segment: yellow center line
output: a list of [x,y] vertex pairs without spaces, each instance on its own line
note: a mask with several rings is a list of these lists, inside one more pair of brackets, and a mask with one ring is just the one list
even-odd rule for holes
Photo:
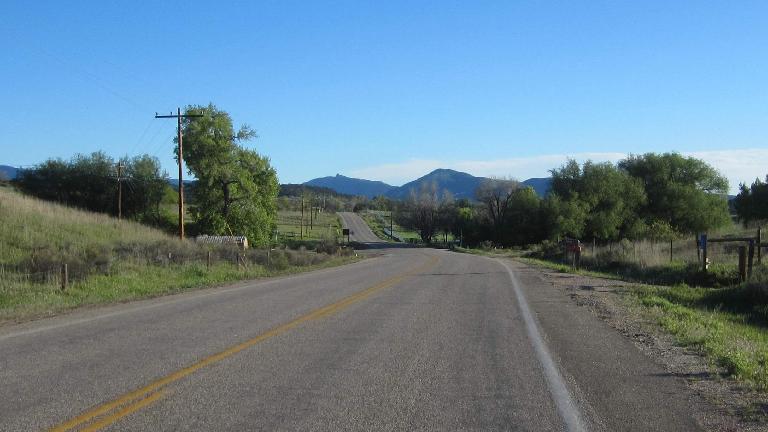
[[111,415],[105,417],[89,425],[81,430],[81,432],[92,432],[97,431],[104,427],[108,426],[120,419],[134,412],[135,412],[159,399],[165,395],[165,391],[160,390],[150,395],[143,399],[141,399],[132,404],[127,406]]
[[109,425],[159,399],[163,393],[158,390],[195,372],[200,369],[223,360],[259,343],[284,333],[306,322],[326,317],[334,314],[349,306],[362,300],[381,290],[395,285],[408,277],[412,276],[433,266],[439,261],[439,257],[433,255],[427,263],[402,274],[387,279],[377,284],[334,303],[320,308],[298,318],[274,328],[251,339],[231,347],[223,351],[205,358],[189,366],[156,380],[145,386],[126,394],[115,400],[99,405],[72,419],[50,429],[51,432],[66,432],[79,427],[118,408],[123,408],[85,427],[82,431],[94,431]]

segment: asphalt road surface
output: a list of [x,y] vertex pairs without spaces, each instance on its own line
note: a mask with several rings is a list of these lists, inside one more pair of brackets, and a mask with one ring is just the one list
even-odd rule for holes
[[[551,289],[533,269],[511,262],[430,249],[380,248],[374,257],[351,265],[289,277],[245,283],[116,306],[89,309],[54,318],[0,328],[0,430],[115,431],[375,430],[672,431],[699,430],[692,414],[706,408],[686,391],[684,382],[669,375],[612,328]],[[371,234],[355,215],[344,214],[344,219],[359,241],[371,241]]]
[[377,243],[382,242],[371,230],[362,218],[351,212],[340,212],[339,215],[341,217],[344,228],[350,229],[350,241],[362,243]]

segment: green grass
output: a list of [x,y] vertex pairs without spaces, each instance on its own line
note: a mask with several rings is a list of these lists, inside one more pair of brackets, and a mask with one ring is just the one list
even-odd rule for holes
[[315,213],[311,228],[308,211],[304,215],[304,228],[301,227],[301,211],[281,210],[278,213],[277,224],[277,228],[281,238],[296,241],[302,240],[313,241],[318,241],[330,238],[340,238],[341,221],[336,213]]
[[389,212],[378,212],[367,211],[358,213],[367,224],[376,236],[381,239],[388,242],[395,242],[385,231],[384,228],[389,229],[390,225],[389,216]]
[[[417,243],[421,242],[421,238],[418,232],[404,227],[396,223],[390,224],[390,211],[367,210],[359,213],[359,214],[366,222],[372,230],[378,237],[387,241],[393,241],[386,234],[384,228],[389,229],[391,225],[395,234],[398,238],[408,243]],[[438,243],[442,242],[443,238],[443,234],[439,233],[434,236],[434,241]],[[450,233],[447,240],[453,241],[453,237]]]
[[631,292],[650,318],[655,320],[660,326],[675,336],[679,344],[700,350],[713,364],[722,368],[726,374],[760,391],[768,391],[768,323],[768,302],[766,302],[765,285],[760,286],[744,284],[737,287],[716,289],[694,288],[684,285],[669,287],[645,286]]
[[[712,288],[694,287],[684,284],[665,286],[639,285],[629,289],[629,304],[675,337],[677,343],[700,351],[711,363],[713,367],[721,368],[725,374],[757,390],[764,392],[768,391],[768,266],[755,267],[751,282],[724,288]],[[612,279],[626,279],[616,274],[575,269],[570,266],[539,259],[517,258],[524,262],[550,268],[558,271]]]
[[204,264],[197,263],[184,265],[156,266],[138,265],[131,263],[120,264],[111,275],[95,275],[83,280],[73,282],[67,290],[62,292],[57,285],[21,282],[8,286],[0,286],[0,322],[17,321],[52,315],[66,310],[84,306],[106,304],[160,296],[189,290],[221,285],[235,281],[290,274],[341,265],[355,261],[357,257],[339,256],[320,263],[303,266],[290,266],[280,269],[262,265],[251,265],[245,270],[228,263],[217,263],[209,268]]
[[[200,245],[190,241],[182,241],[161,231],[128,221],[119,221],[108,216],[81,211],[27,197],[3,186],[0,190],[0,321],[15,321],[53,314],[76,307],[126,301],[221,284],[238,280],[300,272],[351,262],[357,258],[347,255],[331,255],[301,250],[275,250],[251,249],[243,253],[232,247]],[[60,269],[64,263],[69,267],[70,283],[66,291],[60,291]],[[236,256],[244,253],[249,268],[241,269],[236,265]],[[206,264],[209,252],[213,263],[209,268]]]

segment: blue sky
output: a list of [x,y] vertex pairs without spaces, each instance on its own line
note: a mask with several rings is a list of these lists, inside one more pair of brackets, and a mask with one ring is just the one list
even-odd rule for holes
[[525,178],[545,175],[568,157],[614,161],[629,153],[677,151],[706,159],[727,175],[733,184],[768,174],[768,25],[768,2],[654,2],[650,1],[496,2],[291,2],[11,2],[0,7],[0,96],[5,108],[0,119],[0,164],[31,165],[48,158],[102,150],[114,156],[148,153],[158,156],[169,173],[174,173],[173,147],[174,121],[153,119],[155,111],[166,112],[188,104],[214,104],[256,129],[261,137],[247,144],[270,157],[282,182],[296,182],[339,173],[402,184],[437,167],[459,168],[474,174]]

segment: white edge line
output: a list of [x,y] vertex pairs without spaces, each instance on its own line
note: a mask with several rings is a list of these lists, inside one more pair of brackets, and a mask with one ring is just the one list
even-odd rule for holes
[[512,285],[527,332],[529,338],[534,348],[537,357],[543,369],[550,392],[556,404],[559,413],[569,432],[583,432],[587,431],[578,407],[574,401],[540,333],[537,322],[532,313],[515,274],[506,262],[500,259],[495,260],[505,267],[511,280]]

